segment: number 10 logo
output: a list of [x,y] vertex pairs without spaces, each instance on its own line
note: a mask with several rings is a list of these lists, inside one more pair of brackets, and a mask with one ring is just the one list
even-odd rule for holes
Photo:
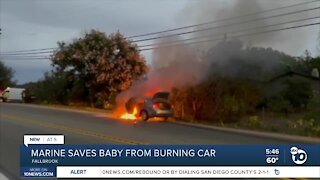
[[307,159],[307,154],[304,150],[300,149],[299,149],[296,147],[292,147],[290,150],[291,156],[292,154],[292,159],[294,163],[300,165],[305,163]]

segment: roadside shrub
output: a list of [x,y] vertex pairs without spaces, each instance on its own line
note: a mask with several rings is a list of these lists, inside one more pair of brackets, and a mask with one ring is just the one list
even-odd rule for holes
[[268,107],[270,108],[272,112],[281,113],[285,114],[287,117],[289,113],[292,112],[293,107],[292,107],[291,103],[287,100],[280,96],[276,97],[274,97],[270,99],[268,103]]
[[256,128],[260,128],[262,124],[261,123],[261,122],[258,116],[250,116],[247,121],[246,123],[248,124],[245,124],[249,127]]
[[289,80],[285,81],[285,85],[287,86],[282,93],[283,95],[284,100],[285,100],[289,101],[291,105],[295,108],[302,108],[300,107],[306,108],[309,103],[309,102],[312,97],[313,92],[312,91],[311,84],[306,81],[299,80],[295,79],[296,80]]
[[320,137],[320,123],[317,121],[313,119],[305,120],[307,119],[299,119],[294,121],[293,121],[289,124],[289,128],[293,129],[299,132],[300,132],[301,135],[313,136]]
[[260,100],[260,94],[257,88],[252,84],[247,82],[225,79],[217,79],[209,80],[200,84],[193,86],[189,86],[178,88],[174,88],[172,91],[172,102],[175,108],[175,114],[178,118],[183,119],[190,119],[201,121],[209,121],[218,123],[231,122],[239,121],[242,116],[246,114],[254,111],[256,107]]

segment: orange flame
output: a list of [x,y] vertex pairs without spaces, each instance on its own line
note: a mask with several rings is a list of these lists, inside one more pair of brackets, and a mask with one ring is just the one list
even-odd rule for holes
[[138,111],[136,107],[135,107],[132,113],[131,114],[127,113],[124,114],[120,116],[121,119],[132,120],[136,120],[137,118]]

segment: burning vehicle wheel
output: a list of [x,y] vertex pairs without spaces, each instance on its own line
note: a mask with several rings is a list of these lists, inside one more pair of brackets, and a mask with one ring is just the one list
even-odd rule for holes
[[140,116],[143,121],[147,121],[149,117],[148,116],[147,112],[144,110],[142,112],[141,110]]

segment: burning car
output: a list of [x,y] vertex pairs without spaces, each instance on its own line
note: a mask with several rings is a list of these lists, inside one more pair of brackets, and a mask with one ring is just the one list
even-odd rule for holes
[[169,97],[170,93],[168,92],[157,92],[152,98],[138,97],[133,97],[128,100],[125,105],[126,107],[127,112],[134,115],[138,118],[139,116],[142,120],[146,121],[150,118],[157,117],[161,117],[165,119],[163,120],[167,120],[169,117],[173,116],[173,108],[169,101]]

